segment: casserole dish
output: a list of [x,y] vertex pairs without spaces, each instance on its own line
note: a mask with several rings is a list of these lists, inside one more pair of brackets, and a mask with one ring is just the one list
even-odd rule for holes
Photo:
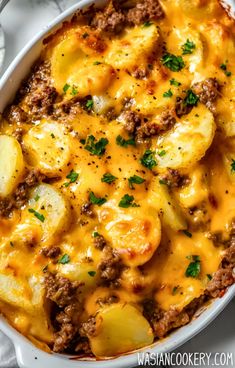
[[[11,96],[13,96],[20,82],[27,72],[32,64],[39,55],[41,48],[41,39],[46,35],[46,31],[42,34],[40,34],[34,42],[33,46],[30,44],[13,64],[3,78],[2,85],[1,85],[3,93],[1,111],[5,107],[6,103],[10,101]],[[185,327],[177,331],[168,338],[159,343],[155,344],[153,348],[155,352],[169,351],[185,341],[196,333],[219,313],[234,294],[234,288],[231,287],[230,289],[221,300],[217,300],[198,318]],[[18,358],[21,365],[26,367],[31,365],[36,366],[37,362],[39,367],[44,362],[40,359],[46,358],[50,364],[58,364],[62,365],[63,359],[67,367],[68,364],[67,358],[59,357],[40,352],[35,354],[38,350],[33,347],[29,348],[30,344],[23,338],[16,333],[10,328],[4,327],[6,323],[2,322],[2,327],[3,331],[7,331],[8,335],[13,338],[13,341],[17,341],[16,349]],[[136,356],[133,354],[114,359],[117,366],[128,366],[136,364]],[[114,363],[113,361],[91,362],[73,362],[71,360],[69,364],[78,366],[85,366],[94,364],[97,366],[108,366]],[[56,28],[60,21],[65,19],[71,15],[75,8],[72,8],[70,11],[66,12],[63,17],[59,17],[55,23],[50,28],[51,31],[54,25]],[[24,362],[24,360],[28,355],[31,350],[33,361]],[[18,340],[22,341],[22,348],[18,346]],[[90,5],[88,3],[82,2],[80,6]],[[148,351],[152,349],[149,347]]]

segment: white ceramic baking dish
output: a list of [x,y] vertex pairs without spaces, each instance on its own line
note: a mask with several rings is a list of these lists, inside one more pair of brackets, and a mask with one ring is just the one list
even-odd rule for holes
[[[85,361],[77,360],[76,357],[70,357],[62,355],[45,353],[34,346],[32,343],[10,326],[4,318],[0,317],[0,329],[12,340],[15,347],[18,364],[22,368],[40,368],[44,367],[57,368],[118,368],[132,367],[137,366],[137,353],[132,353],[108,360],[95,360]],[[42,42],[46,35],[52,31],[60,27],[62,22],[71,18],[72,14],[78,10],[86,7],[95,2],[98,6],[102,6],[106,0],[82,0],[76,5],[70,8],[59,16],[29,42],[11,64],[8,69],[0,80],[0,111],[2,112],[7,104],[12,100],[21,82],[29,72],[32,65],[39,56],[42,48]],[[187,325],[173,332],[170,336],[159,342],[154,343],[151,347],[147,347],[141,350],[141,352],[151,352],[158,353],[169,352],[175,349],[190,339],[197,334],[203,329],[222,311],[235,295],[235,284],[225,294],[223,297],[212,302],[209,307],[204,310],[202,314]],[[227,7],[233,16],[235,9],[235,0],[228,0],[223,2]]]

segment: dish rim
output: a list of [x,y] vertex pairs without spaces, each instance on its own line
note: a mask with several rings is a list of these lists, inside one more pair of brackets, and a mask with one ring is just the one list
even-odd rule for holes
[[[23,335],[16,330],[7,322],[5,318],[0,316],[0,328],[12,341],[15,347],[17,362],[21,368],[41,368],[44,363],[47,367],[50,363],[50,368],[76,368],[113,368],[115,363],[115,368],[128,368],[137,365],[137,352],[148,352],[158,354],[172,351],[191,339],[209,325],[222,311],[235,296],[235,285],[230,287],[222,298],[213,300],[207,308],[202,313],[202,314],[185,326],[181,327],[172,333],[166,338],[140,350],[106,360],[80,360],[60,354],[50,354],[41,350],[34,345]],[[42,42],[45,37],[60,27],[64,21],[69,20],[76,11],[83,9],[94,3],[99,6],[105,4],[108,0],[82,0],[63,12],[32,38],[15,58],[0,79],[0,111],[2,112],[7,104],[11,101],[20,84],[28,73],[34,61],[36,61],[40,53],[42,46]],[[235,10],[235,4],[233,0],[221,0],[220,2],[230,7],[230,13],[232,14],[231,10]]]

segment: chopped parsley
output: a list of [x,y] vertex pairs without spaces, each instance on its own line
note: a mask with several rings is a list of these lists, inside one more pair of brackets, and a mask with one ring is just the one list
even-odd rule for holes
[[153,23],[149,21],[146,21],[143,25],[144,29],[146,27],[150,27]]
[[181,56],[176,56],[172,54],[168,53],[166,53],[162,58],[161,60],[162,64],[171,70],[175,72],[177,72],[181,70],[185,65],[185,64]]
[[36,218],[42,222],[46,221],[45,220],[45,218],[43,214],[41,214],[35,210],[31,208],[27,210],[29,211],[27,212],[33,213]]
[[97,237],[101,235],[96,231],[94,231],[92,235],[95,239]]
[[105,173],[101,179],[101,181],[106,183],[109,184],[113,183],[113,182],[118,178],[114,176],[110,173]]
[[207,274],[207,278],[210,280],[212,280],[212,275],[211,274]]
[[170,88],[169,90],[163,93],[163,97],[168,98],[172,97],[173,95],[172,91],[171,90]]
[[142,165],[151,170],[157,165],[157,161],[155,160],[155,156],[154,152],[148,149],[147,149],[144,154],[141,158],[140,161]]
[[158,152],[158,155],[161,157],[165,155],[166,153],[166,151],[164,150],[162,150]]
[[127,139],[129,140],[124,139],[121,135],[119,135],[116,137],[116,141],[117,145],[127,148],[125,147],[128,147],[128,145],[132,145],[134,146],[135,144],[135,140],[133,138]]
[[71,95],[76,96],[78,93],[78,91],[76,87],[74,85],[72,88]]
[[125,208],[134,207],[139,207],[139,205],[137,205],[134,201],[134,196],[131,196],[127,194],[125,194],[121,199],[119,203],[119,207]]
[[191,256],[188,257],[186,257],[191,259],[193,259],[192,260],[186,270],[185,275],[187,277],[191,277],[195,278],[198,277],[201,271],[201,264],[200,257],[196,255]]
[[89,199],[91,203],[99,206],[103,205],[106,201],[106,198],[98,197],[93,193],[95,192],[90,192],[89,197]]
[[66,264],[70,262],[70,256],[68,254],[64,254],[58,261],[59,264]]
[[101,156],[105,153],[105,148],[108,143],[109,143],[108,139],[104,138],[102,138],[98,141],[96,142],[95,136],[91,135],[89,136],[88,136],[86,144],[84,148],[94,155]]
[[145,179],[141,178],[140,176],[134,175],[135,176],[130,176],[132,177],[128,178],[128,181],[130,189],[134,189],[134,185],[132,184],[141,184],[145,182]]
[[53,133],[52,134],[51,132],[51,136],[54,140],[55,136]]
[[70,85],[66,83],[63,88],[63,92],[66,93],[70,87]]
[[231,168],[231,172],[234,173],[235,173],[235,160],[233,159],[232,158]]
[[94,277],[96,275],[96,271],[88,271],[88,274],[92,277]]
[[69,174],[65,177],[71,181],[64,183],[64,186],[67,187],[72,183],[76,182],[76,181],[78,178],[79,174],[77,173],[73,170],[71,170]]
[[34,199],[36,202],[40,199],[40,197],[37,193]]
[[187,92],[187,94],[184,100],[184,104],[188,106],[196,106],[199,100],[199,98],[190,88]]
[[173,78],[170,80],[170,85],[177,86],[177,87],[181,85],[181,83],[177,81]]
[[224,72],[224,73],[227,77],[231,76],[232,73],[231,72],[227,70],[227,65],[224,63],[223,62],[220,66],[220,70],[221,68]]
[[87,100],[86,104],[86,108],[89,110],[91,110],[93,106],[94,103],[92,99],[88,99],[90,100]]
[[191,233],[187,230],[183,230],[183,232],[187,237],[192,238],[192,233]]
[[181,47],[183,52],[181,53],[184,55],[188,54],[192,54],[193,50],[195,50],[196,46],[194,43],[195,42],[193,42],[188,39],[187,39],[186,43],[181,46],[183,47]]
[[96,61],[92,64],[95,65],[100,65],[102,63],[98,61]]

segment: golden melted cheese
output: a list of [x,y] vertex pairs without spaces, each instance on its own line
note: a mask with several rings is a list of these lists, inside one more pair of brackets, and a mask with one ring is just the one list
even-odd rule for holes
[[[22,150],[16,140],[10,136],[17,126],[2,120],[0,142],[0,196],[4,198],[13,192],[24,176],[25,168],[37,168],[48,177],[57,179],[33,188],[28,202],[21,210],[15,210],[10,218],[0,218],[0,308],[12,325],[35,342],[50,343],[53,338],[43,280],[45,270],[58,273],[73,281],[78,280],[84,283],[81,296],[84,308],[81,321],[98,312],[105,322],[100,334],[90,342],[95,355],[112,355],[151,343],[153,339],[151,328],[141,314],[140,303],[151,294],[164,311],[174,306],[180,311],[193,300],[203,294],[209,280],[207,275],[213,275],[221,264],[224,248],[215,246],[207,237],[208,231],[215,232],[220,231],[225,238],[235,214],[235,174],[231,164],[235,158],[234,83],[235,70],[234,23],[225,13],[215,0],[201,1],[161,0],[166,18],[146,25],[128,27],[119,35],[108,36],[85,25],[75,23],[56,34],[43,52],[43,58],[50,60],[52,83],[60,97],[57,108],[75,98],[82,99],[90,94],[92,102],[85,100],[86,107],[70,115],[67,123],[52,117],[43,117],[22,126],[24,130]],[[188,115],[178,118],[174,127],[165,133],[150,139],[147,144],[120,146],[116,141],[119,135],[128,140],[122,113],[124,101],[131,101],[131,109],[141,114],[149,120],[158,122],[162,111],[174,108],[177,98],[194,83],[210,78],[217,78],[222,88],[213,113],[199,102]],[[113,292],[110,288],[101,286],[98,266],[102,258],[102,252],[94,247],[94,232],[101,234],[120,255],[125,266],[120,279],[120,287],[114,292],[127,307],[122,310],[103,310],[96,300]],[[191,53],[183,55],[185,66],[177,73],[161,64],[161,46],[163,41],[168,52],[175,55],[182,55],[182,46],[189,40],[196,46]],[[168,168],[176,169],[190,179],[182,188],[168,188],[163,179]],[[122,330],[121,318],[125,318],[126,336],[117,333],[116,339],[129,342],[115,351],[115,337],[113,335],[108,349],[103,349],[111,332],[110,322]],[[103,205],[93,205],[94,216],[90,218],[80,214],[82,205],[88,201],[91,191],[97,197],[105,199]],[[107,139],[104,155],[94,155],[85,148],[89,136],[94,136],[97,143],[100,139]],[[41,248],[59,245],[66,262],[55,262],[41,255]],[[201,271],[196,277],[187,277],[186,270],[195,254],[200,259]],[[147,148],[151,149],[157,165],[150,170],[140,162]],[[140,333],[134,344],[129,344],[134,329],[131,317],[140,321]],[[136,68],[146,68],[150,69],[147,78],[135,79]],[[120,207],[120,201],[127,194],[132,197],[132,206]],[[130,187],[127,179],[135,175],[145,180]],[[111,185],[100,180],[109,172],[116,178]],[[29,113],[27,99],[23,99],[19,106]],[[115,118],[108,121],[105,115],[113,110]],[[212,193],[218,205],[214,208],[209,199]],[[227,75],[220,64],[225,64],[231,75]],[[169,97],[162,96],[170,89],[173,94]],[[190,215],[191,208],[200,210]],[[173,78],[181,84],[169,83]]]

